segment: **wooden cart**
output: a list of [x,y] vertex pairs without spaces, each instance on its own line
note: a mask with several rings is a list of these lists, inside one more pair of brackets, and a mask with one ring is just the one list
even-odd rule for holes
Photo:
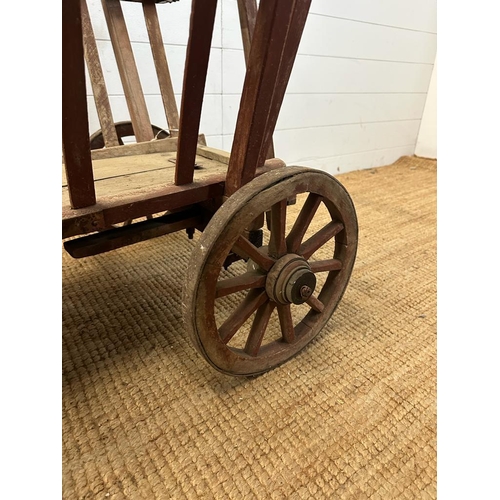
[[[310,6],[310,0],[261,0],[258,10],[255,0],[238,0],[247,68],[231,154],[206,146],[199,128],[217,0],[193,0],[180,114],[177,110],[157,14],[157,4],[176,0],[141,1],[169,128],[160,137],[151,123],[127,31],[120,0],[101,0],[130,115],[127,133],[133,132],[137,142],[121,145],[120,128],[114,123],[85,0],[66,0],[62,3],[63,25],[63,190],[62,233],[65,249],[75,258],[87,257],[184,229],[192,239],[195,230],[203,232],[195,241],[184,289],[183,303],[186,328],[196,349],[215,368],[229,375],[254,375],[267,371],[293,357],[313,339],[333,314],[349,281],[357,249],[357,220],[353,204],[345,188],[329,174],[309,168],[287,166],[273,155],[272,137]],[[91,83],[101,126],[98,145],[90,145],[86,91],[85,63]],[[320,208],[328,214],[328,222],[319,230],[310,234],[310,224]],[[290,220],[291,205],[298,195],[306,199],[294,219]]]

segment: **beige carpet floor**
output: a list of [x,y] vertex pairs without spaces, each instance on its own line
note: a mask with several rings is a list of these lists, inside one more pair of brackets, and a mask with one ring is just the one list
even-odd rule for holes
[[181,310],[181,289],[193,243],[181,232],[91,258],[74,260],[63,254],[63,327],[62,447],[63,499],[76,499],[435,499],[436,491],[436,161],[406,157],[389,166],[337,176],[350,192],[357,210],[360,230],[358,255],[350,284],[335,314],[317,338],[293,360],[255,379],[236,379],[216,372],[193,350],[185,333]]

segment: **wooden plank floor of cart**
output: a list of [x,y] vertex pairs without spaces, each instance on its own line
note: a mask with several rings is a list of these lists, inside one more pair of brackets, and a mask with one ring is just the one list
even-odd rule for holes
[[226,152],[199,144],[197,150],[193,183],[180,186],[174,185],[177,139],[173,138],[144,143],[139,143],[92,151],[92,158],[94,181],[97,203],[89,207],[80,209],[71,209],[70,200],[64,165],[62,175],[63,238],[105,229],[116,223],[143,216],[164,211],[177,209],[223,195],[223,187],[230,155]]
[[[96,195],[98,200],[104,197],[128,196],[133,195],[135,190],[146,191],[173,183],[176,158],[177,154],[173,151],[147,154],[138,154],[127,156],[93,159],[93,167]],[[215,174],[226,174],[228,157],[224,156],[225,152],[220,151],[218,161],[216,155],[212,155],[212,158],[205,156],[211,151],[216,152],[208,148],[204,151],[198,148],[195,164],[195,181],[206,179]],[[62,178],[63,198],[63,206],[69,205],[69,195],[65,172],[63,168]]]
[[[86,256],[108,250],[150,237],[185,228],[202,228],[207,221],[197,204],[223,199],[230,153],[199,144],[196,153],[193,183],[175,185],[174,180],[177,157],[177,138],[169,138],[150,142],[125,145],[92,151],[92,165],[97,203],[86,208],[72,209],[64,166],[62,176],[62,233],[65,238],[110,230],[105,235],[80,238],[80,243],[72,242],[64,247],[75,256]],[[154,223],[134,223],[134,228],[126,231],[112,232],[116,224],[151,215],[172,212],[168,217],[156,218]],[[257,169],[257,175],[269,170],[286,166],[282,160],[270,159],[261,167]]]

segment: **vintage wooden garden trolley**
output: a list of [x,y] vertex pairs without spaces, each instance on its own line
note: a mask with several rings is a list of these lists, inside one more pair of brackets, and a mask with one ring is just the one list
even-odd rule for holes
[[[141,0],[169,130],[157,129],[151,124],[121,6],[120,0],[101,0],[130,115],[130,123],[118,124],[114,122],[85,0],[63,0],[62,5],[63,23],[62,70],[63,191],[62,234],[65,249],[75,258],[90,256],[184,229],[190,237],[198,230],[185,284],[183,302],[186,327],[198,352],[215,368],[229,375],[258,375],[286,361],[307,345],[329,320],[346,289],[355,260],[358,228],[354,206],[344,186],[327,173],[304,167],[291,167],[274,157],[272,137],[308,13],[311,0],[261,0],[257,10],[256,0],[237,0],[247,68],[231,154],[205,146],[199,128],[217,0],[193,0],[180,113],[176,107],[157,10],[172,7],[155,5],[176,0]],[[86,90],[85,63],[90,79],[101,128],[90,140]],[[309,235],[311,222],[320,208],[329,216],[322,228]],[[134,134],[137,142],[121,145],[122,136]],[[299,195],[305,202],[291,206]],[[290,221],[290,210],[299,209]]]

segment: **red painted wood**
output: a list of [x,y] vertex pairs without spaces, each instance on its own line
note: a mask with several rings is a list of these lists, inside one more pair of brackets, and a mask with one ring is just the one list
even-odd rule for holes
[[180,118],[178,150],[175,177],[175,184],[180,185],[192,183],[194,174],[194,168],[203,100],[214,24],[217,4],[217,0],[193,0],[190,25],[190,32],[187,50]]
[[85,79],[84,56],[81,13],[79,0],[65,0],[62,4],[62,131],[63,151],[70,201],[72,208],[81,208],[90,206],[96,203],[88,129],[88,122]]

